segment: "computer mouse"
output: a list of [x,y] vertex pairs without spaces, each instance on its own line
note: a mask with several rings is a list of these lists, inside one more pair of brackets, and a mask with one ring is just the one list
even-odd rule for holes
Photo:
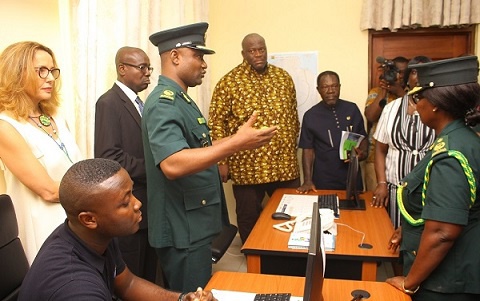
[[272,214],[272,218],[276,220],[290,220],[291,218],[292,217],[288,214],[283,212],[275,212]]

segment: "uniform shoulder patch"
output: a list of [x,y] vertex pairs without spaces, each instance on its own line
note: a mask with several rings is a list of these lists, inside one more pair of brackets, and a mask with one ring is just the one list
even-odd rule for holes
[[175,97],[175,92],[173,92],[173,91],[169,89],[166,89],[162,91],[159,97],[159,98],[166,99],[173,101]]
[[437,155],[443,153],[447,152],[449,149],[448,140],[448,136],[444,136],[437,139],[432,146],[432,157]]

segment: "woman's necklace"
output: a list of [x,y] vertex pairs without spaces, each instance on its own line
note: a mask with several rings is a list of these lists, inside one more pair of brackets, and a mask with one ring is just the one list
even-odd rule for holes
[[[69,161],[73,164],[73,162],[70,157],[68,153],[68,151],[65,145],[61,140],[52,122],[52,117],[42,114],[41,115],[37,117],[29,116],[30,119],[41,129],[51,138],[67,157]],[[52,127],[52,131],[53,135],[46,131],[47,130],[43,127]],[[35,118],[38,118],[40,123],[37,123],[37,121],[35,121]],[[54,135],[57,137],[58,141],[52,136]]]
[[[40,124],[46,127],[50,126],[51,124],[51,118],[48,116],[42,113],[41,115],[37,116],[29,116],[30,119],[34,118],[39,119]],[[34,122],[38,125],[35,121]]]

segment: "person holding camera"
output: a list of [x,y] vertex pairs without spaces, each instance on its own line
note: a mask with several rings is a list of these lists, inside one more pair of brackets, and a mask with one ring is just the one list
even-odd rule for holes
[[[405,94],[402,98],[398,98],[384,107],[373,137],[376,142],[375,155],[375,170],[378,184],[374,192],[372,205],[376,207],[387,207],[392,222],[395,228],[399,227],[400,215],[396,201],[397,186],[400,182],[415,166],[425,155],[435,140],[435,131],[424,124],[420,119],[414,102],[411,95]],[[408,90],[415,88],[418,82],[417,70],[412,68],[407,68],[404,79],[405,85]],[[423,56],[417,56],[410,61],[409,65],[432,62],[430,58]]]
[[366,102],[364,114],[368,123],[368,133],[369,145],[368,156],[365,165],[365,189],[369,191],[375,191],[377,184],[374,162],[375,150],[375,142],[373,138],[377,123],[386,104],[404,95],[405,94],[404,73],[407,68],[408,63],[408,59],[402,56],[398,56],[392,60],[387,60],[378,56],[377,60],[380,64],[379,69],[383,72],[380,76],[380,81],[379,86],[372,88],[369,92]]

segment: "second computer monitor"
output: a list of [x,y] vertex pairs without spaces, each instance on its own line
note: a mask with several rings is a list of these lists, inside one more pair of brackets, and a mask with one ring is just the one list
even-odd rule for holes
[[324,277],[324,266],[323,253],[321,247],[321,221],[319,211],[318,203],[314,201],[313,206],[309,245],[307,259],[306,277],[305,282],[303,301],[324,301],[322,292]]
[[365,210],[365,200],[359,198],[360,193],[357,188],[357,184],[359,175],[359,159],[355,150],[352,148],[349,153],[349,165],[347,174],[346,187],[346,199],[340,200],[339,205],[340,209],[353,210]]

